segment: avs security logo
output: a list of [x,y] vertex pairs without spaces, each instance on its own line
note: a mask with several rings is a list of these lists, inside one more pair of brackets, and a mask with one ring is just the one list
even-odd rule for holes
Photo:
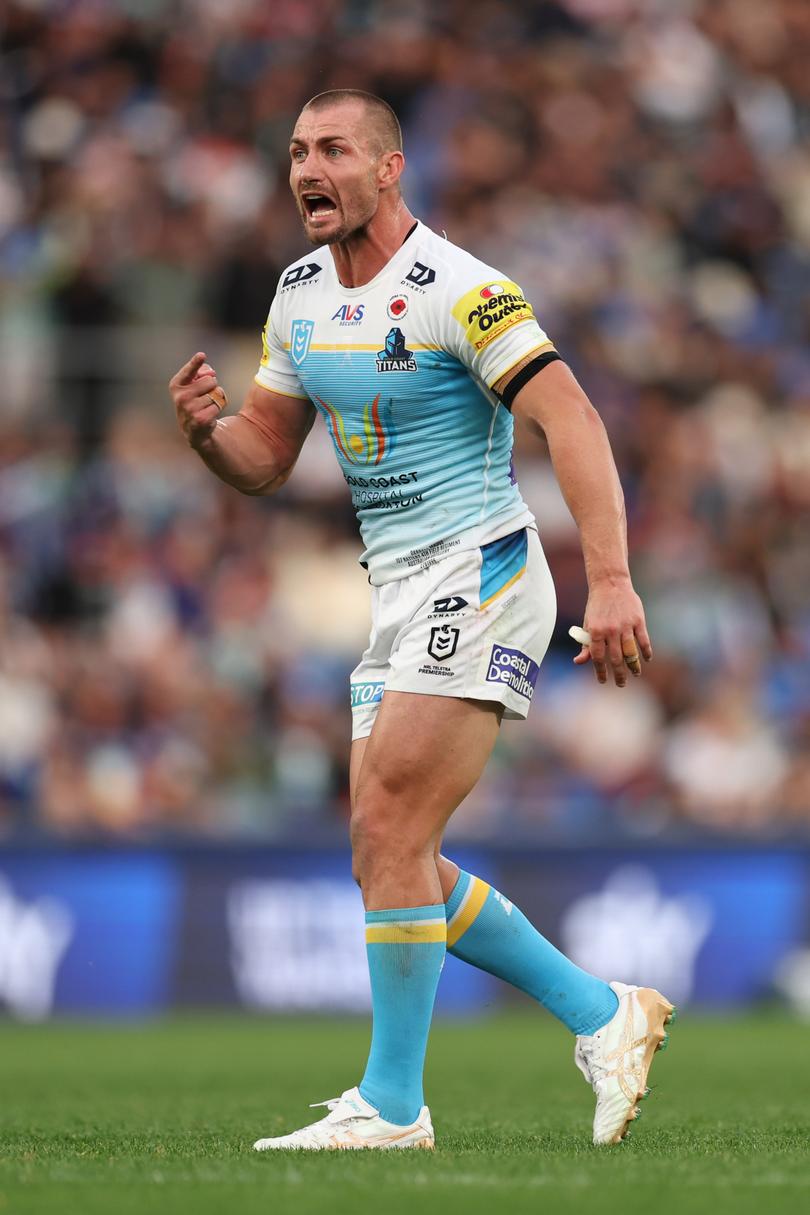
[[309,352],[314,328],[314,322],[310,320],[297,319],[292,322],[290,351],[292,360],[297,366],[301,366]]
[[532,307],[524,298],[521,288],[514,282],[505,280],[482,285],[465,294],[455,305],[452,310],[454,316],[464,329],[467,340],[476,350],[481,350],[515,324],[534,318]]
[[372,402],[362,407],[353,426],[333,404],[319,397],[315,398],[323,410],[333,442],[338,452],[348,462],[355,465],[379,465],[385,456],[392,454],[397,444],[397,432],[393,417],[393,402],[389,399],[387,403],[381,406],[379,393]]
[[532,698],[540,667],[526,655],[517,649],[496,644],[493,645],[486,678],[487,682],[506,684],[514,692],[530,701]]
[[291,288],[314,279],[320,272],[322,268],[318,263],[308,263],[303,265],[295,266],[286,273],[281,284],[281,289]]
[[460,629],[444,625],[446,626],[436,626],[431,629],[430,639],[427,648],[428,654],[436,660],[440,662],[452,657],[456,651],[460,633]]
[[412,351],[405,348],[405,339],[402,330],[397,327],[392,327],[386,338],[384,349],[378,352],[376,360],[377,373],[396,372],[414,372],[418,370],[417,362]]
[[352,326],[359,325],[362,321],[364,316],[365,304],[360,304],[354,305],[346,303],[340,306],[331,318],[332,321],[338,321],[341,326]]

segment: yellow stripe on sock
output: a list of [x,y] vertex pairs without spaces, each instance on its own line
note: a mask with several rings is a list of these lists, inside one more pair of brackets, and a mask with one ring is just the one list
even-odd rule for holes
[[407,943],[411,944],[442,943],[446,940],[446,924],[443,920],[439,922],[423,921],[413,921],[367,924],[366,929],[366,943]]
[[483,907],[491,887],[479,878],[474,877],[467,896],[447,926],[447,944],[448,948],[456,943],[477,917]]
[[485,608],[504,593],[522,577],[526,569],[526,564],[501,587],[478,606],[480,611]]

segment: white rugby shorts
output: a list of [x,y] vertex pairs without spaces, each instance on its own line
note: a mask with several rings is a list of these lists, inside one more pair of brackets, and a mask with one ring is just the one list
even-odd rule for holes
[[486,700],[503,704],[505,718],[526,718],[531,703],[540,664],[548,647],[556,617],[556,599],[552,578],[537,533],[526,527],[478,548],[443,557],[437,563],[401,579],[372,588],[372,626],[369,645],[351,676],[352,739],[369,736],[385,690]]

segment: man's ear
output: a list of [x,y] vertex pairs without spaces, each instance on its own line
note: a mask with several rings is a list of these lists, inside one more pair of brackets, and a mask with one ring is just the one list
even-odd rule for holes
[[389,188],[397,183],[402,174],[405,162],[403,152],[396,150],[384,154],[381,158],[378,173],[379,184],[383,188]]

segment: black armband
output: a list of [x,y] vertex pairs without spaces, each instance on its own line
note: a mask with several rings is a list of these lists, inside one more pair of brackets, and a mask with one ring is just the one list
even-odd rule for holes
[[501,394],[497,394],[505,407],[510,410],[517,394],[535,375],[550,363],[560,360],[560,355],[555,351],[548,351],[537,356],[524,366],[509,382]]

